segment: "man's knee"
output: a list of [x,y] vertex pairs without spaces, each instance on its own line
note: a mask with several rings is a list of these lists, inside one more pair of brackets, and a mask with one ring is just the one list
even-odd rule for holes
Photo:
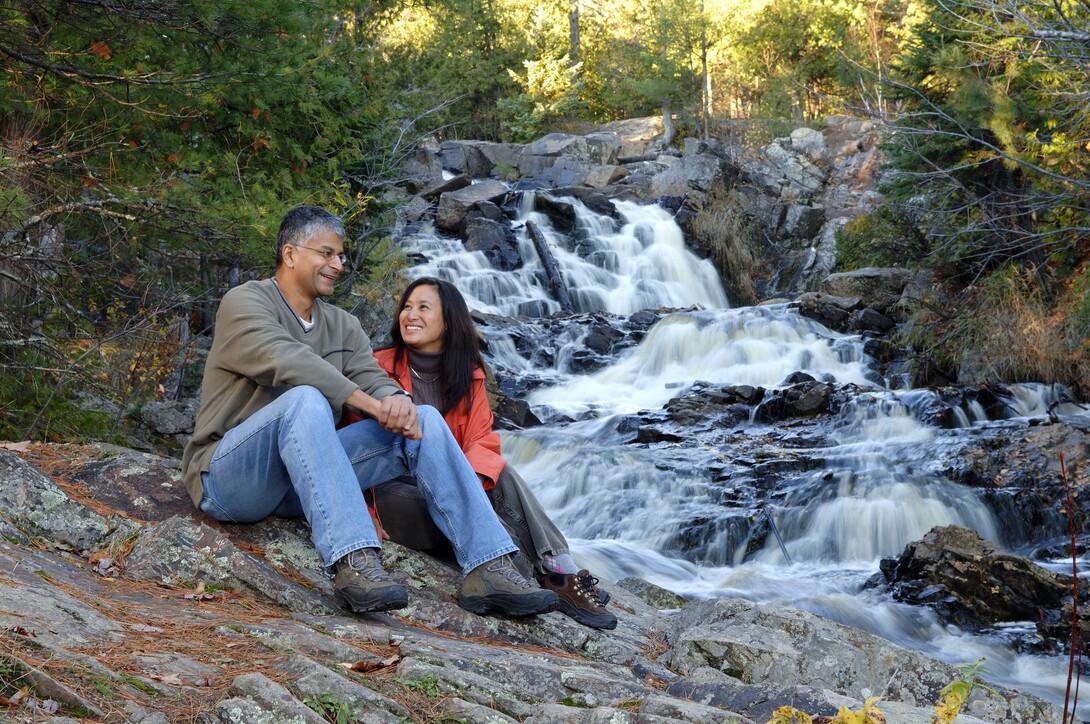
[[280,401],[285,404],[297,409],[304,410],[314,409],[331,412],[331,407],[325,397],[317,388],[307,385],[299,385],[288,390],[280,396]]

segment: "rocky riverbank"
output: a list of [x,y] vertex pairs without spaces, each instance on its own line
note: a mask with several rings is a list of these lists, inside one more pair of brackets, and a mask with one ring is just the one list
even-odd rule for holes
[[[957,668],[867,634],[800,611],[765,607],[740,599],[684,601],[635,578],[605,585],[621,625],[611,633],[585,628],[556,613],[520,621],[474,616],[455,605],[458,572],[448,564],[391,544],[384,547],[384,561],[411,590],[410,607],[394,614],[352,616],[338,610],[302,523],[277,519],[250,526],[221,526],[193,511],[179,482],[177,461],[109,446],[8,445],[0,451],[2,660],[0,712],[11,721],[391,722],[453,720],[468,722],[765,722],[779,706],[790,705],[814,714],[834,715],[841,706],[860,708],[865,697],[880,696],[888,724],[926,723],[943,686],[961,677]],[[1018,692],[992,687],[976,689],[958,722],[1059,722],[1057,708]]]

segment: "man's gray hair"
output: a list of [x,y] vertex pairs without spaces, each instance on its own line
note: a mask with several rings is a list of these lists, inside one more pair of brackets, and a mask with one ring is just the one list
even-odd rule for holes
[[301,205],[290,209],[283,217],[278,232],[276,250],[276,264],[278,268],[282,261],[282,251],[285,245],[306,246],[309,241],[323,231],[331,231],[344,240],[346,233],[342,222],[339,217],[321,207]]

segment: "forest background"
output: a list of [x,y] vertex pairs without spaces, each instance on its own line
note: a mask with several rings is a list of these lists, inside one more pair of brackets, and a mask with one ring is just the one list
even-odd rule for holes
[[[663,113],[685,135],[753,146],[834,113],[869,117],[881,126],[889,160],[882,188],[888,202],[840,231],[838,269],[896,265],[935,270],[939,290],[916,311],[899,340],[953,375],[967,359],[985,360],[990,381],[1063,382],[1085,396],[1090,388],[1090,2],[1086,0],[560,0],[379,0],[369,4],[319,0],[1,0],[0,16],[0,439],[124,440],[125,421],[144,402],[178,397],[182,357],[191,340],[209,329],[218,297],[241,279],[271,272],[276,227],[284,210],[297,203],[321,204],[345,216],[350,260],[341,292],[344,303],[391,291],[391,278],[404,263],[390,239],[391,200],[385,193],[414,147],[449,139],[527,141],[552,130],[583,132],[594,123]],[[700,213],[719,215],[715,200]]]

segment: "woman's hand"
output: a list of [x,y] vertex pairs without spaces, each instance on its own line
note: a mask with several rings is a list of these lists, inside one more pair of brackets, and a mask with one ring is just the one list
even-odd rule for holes
[[404,436],[413,440],[419,440],[421,436],[416,406],[408,395],[395,394],[383,398],[378,401],[380,411],[374,417],[384,429]]
[[359,410],[374,419],[385,429],[413,440],[419,440],[421,436],[416,406],[408,395],[394,394],[377,400],[358,388],[349,397],[346,404]]

